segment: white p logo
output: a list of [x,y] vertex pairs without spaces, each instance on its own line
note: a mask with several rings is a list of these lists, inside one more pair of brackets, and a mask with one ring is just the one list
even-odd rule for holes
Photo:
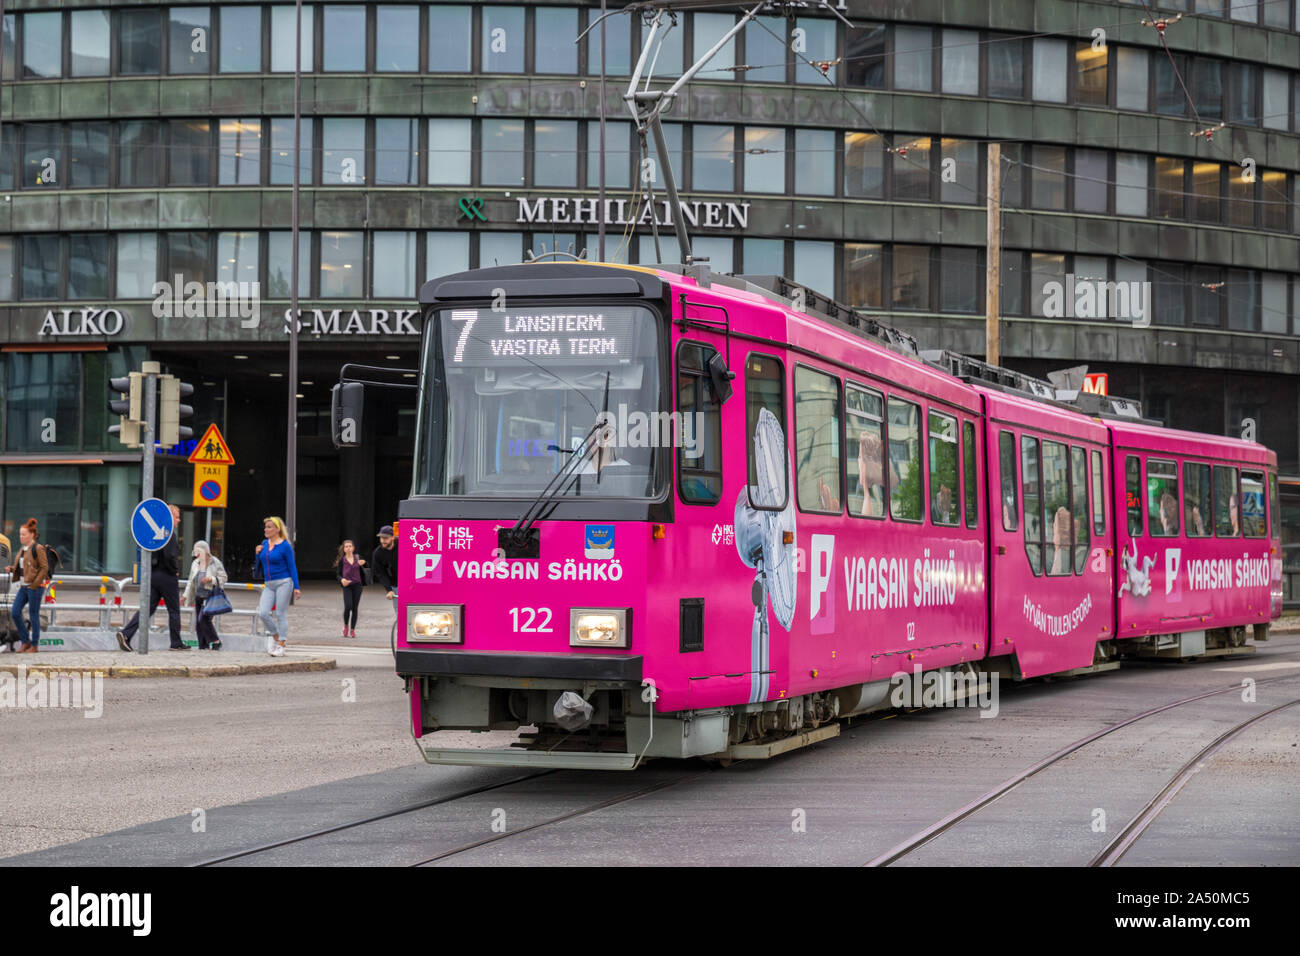
[[439,583],[441,579],[441,562],[442,556],[439,552],[429,554],[416,554],[416,572],[415,576],[418,581],[427,578],[432,578],[434,583]]
[[826,633],[834,628],[834,596],[826,594],[831,582],[835,539],[834,535],[824,534],[813,534],[811,538],[812,556],[810,571],[810,619],[813,633]]
[[1165,594],[1169,595],[1175,586],[1181,562],[1181,548],[1168,548],[1165,552]]

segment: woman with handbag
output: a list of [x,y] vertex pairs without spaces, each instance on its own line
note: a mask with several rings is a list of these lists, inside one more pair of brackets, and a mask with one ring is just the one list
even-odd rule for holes
[[338,576],[343,588],[343,637],[356,639],[355,632],[359,603],[364,582],[363,569],[367,562],[356,555],[354,542],[350,539],[344,541],[340,547],[334,566],[338,569]]
[[[193,559],[181,604],[188,604],[192,599],[195,609],[195,623],[199,649],[219,650],[222,645],[212,620],[214,613],[219,613],[218,604],[229,610],[229,603],[222,589],[229,578],[221,561],[212,555],[208,544],[204,541],[197,541],[193,549]],[[210,605],[205,613],[205,604]]]

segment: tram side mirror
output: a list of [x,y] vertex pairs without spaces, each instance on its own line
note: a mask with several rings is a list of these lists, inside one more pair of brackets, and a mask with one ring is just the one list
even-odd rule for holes
[[714,390],[718,397],[720,404],[724,404],[733,395],[733,389],[731,381],[735,374],[728,369],[724,360],[719,353],[713,352],[707,363],[708,369]]
[[354,383],[337,383],[331,389],[331,407],[332,437],[335,448],[358,447],[361,443],[361,430],[364,401],[364,384]]

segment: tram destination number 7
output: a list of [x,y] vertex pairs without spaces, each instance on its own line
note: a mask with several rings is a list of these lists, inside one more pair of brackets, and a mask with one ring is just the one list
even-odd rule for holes
[[[553,629],[550,625],[552,618],[552,611],[548,608],[516,607],[509,609],[512,620],[513,631],[517,633],[553,633]],[[526,619],[521,627],[520,618],[521,614],[526,615]],[[538,620],[544,614],[544,619]]]

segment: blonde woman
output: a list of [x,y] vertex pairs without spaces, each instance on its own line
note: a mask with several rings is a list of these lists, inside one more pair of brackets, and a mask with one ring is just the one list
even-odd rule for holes
[[277,517],[267,517],[264,521],[265,541],[256,547],[257,560],[263,575],[264,587],[259,604],[258,614],[267,630],[267,651],[272,656],[283,656],[288,633],[287,613],[291,600],[300,597],[299,578],[292,546],[287,539],[287,531],[283,520]]

